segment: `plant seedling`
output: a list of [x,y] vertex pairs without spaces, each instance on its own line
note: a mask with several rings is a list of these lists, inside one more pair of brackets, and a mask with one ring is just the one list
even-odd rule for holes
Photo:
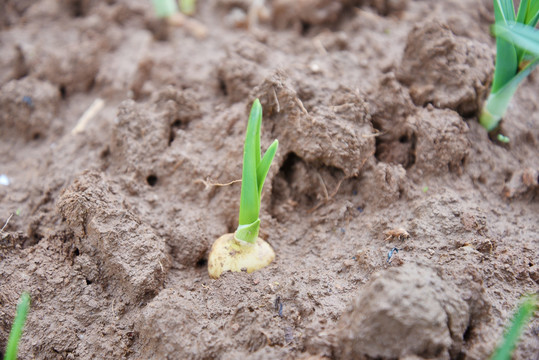
[[152,0],[152,2],[156,16],[160,18],[166,18],[177,12],[177,4],[175,0]]
[[192,15],[195,13],[196,7],[196,0],[179,0],[179,8],[181,12],[187,15]]
[[[496,59],[494,76],[490,94],[482,109],[480,116],[480,124],[488,131],[495,130],[505,113],[511,99],[519,85],[539,63],[539,31],[534,28],[539,20],[539,0],[521,0],[517,13],[515,15],[515,8],[512,0],[494,0],[495,23],[492,29],[496,39]],[[504,143],[509,140],[505,136]]]
[[19,300],[17,307],[16,314],[9,337],[5,355],[3,360],[16,360],[17,358],[18,346],[26,319],[30,304],[30,296],[27,292],[23,292]]
[[501,344],[496,349],[492,355],[491,360],[510,360],[517,343],[524,327],[539,307],[539,299],[537,295],[528,295],[519,306],[510,323],[508,328],[505,333]]
[[275,257],[275,253],[269,244],[258,236],[260,224],[259,214],[260,210],[262,189],[269,169],[278,147],[278,140],[273,141],[263,156],[261,156],[260,137],[262,114],[262,106],[257,98],[253,104],[248,121],[244,148],[242,178],[239,217],[239,225],[235,233],[225,234],[215,241],[210,252],[208,260],[208,271],[211,278],[219,278],[222,273],[226,271],[238,272],[243,271],[250,273],[269,265]]
[[160,18],[167,18],[177,13],[178,10],[186,15],[194,15],[196,8],[196,0],[152,0],[153,5],[156,16]]

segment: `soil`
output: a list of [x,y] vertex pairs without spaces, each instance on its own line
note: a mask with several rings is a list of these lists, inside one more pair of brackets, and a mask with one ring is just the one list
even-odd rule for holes
[[[4,176],[0,189],[0,350],[5,348],[19,295],[28,290],[33,301],[19,349],[20,359],[483,359],[490,356],[522,295],[539,289],[539,73],[533,72],[519,88],[499,130],[511,139],[509,144],[496,143],[477,122],[477,112],[488,93],[494,66],[495,44],[488,31],[494,15],[491,0],[406,1],[352,0],[197,1],[197,13],[190,19],[176,18],[174,26],[154,18],[149,0],[63,0],[4,1],[0,18],[0,174]],[[275,248],[276,259],[268,268],[252,273],[225,273],[218,281],[208,278],[207,255],[213,240],[237,227],[244,132],[250,106],[257,96],[263,105],[262,145],[264,149],[277,137],[281,144],[262,193],[261,236]],[[536,316],[525,330],[513,359],[539,359],[539,320]]]

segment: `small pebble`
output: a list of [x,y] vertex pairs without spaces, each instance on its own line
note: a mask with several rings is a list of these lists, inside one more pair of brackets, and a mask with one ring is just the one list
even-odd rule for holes
[[10,179],[6,176],[8,175],[2,174],[0,176],[0,185],[9,186],[10,184]]
[[31,108],[33,108],[33,101],[31,97],[29,96],[23,96],[23,100],[21,100]]

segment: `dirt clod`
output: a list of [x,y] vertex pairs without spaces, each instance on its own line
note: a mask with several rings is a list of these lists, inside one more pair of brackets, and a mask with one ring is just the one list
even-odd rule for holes
[[454,348],[453,339],[462,337],[469,321],[469,309],[465,301],[461,299],[454,285],[439,278],[433,270],[412,264],[408,264],[385,271],[374,278],[365,287],[350,309],[343,316],[338,325],[338,333],[336,341],[339,358],[345,359],[367,357],[389,359],[413,355],[429,358],[450,359],[450,353],[458,353],[459,349]]
[[3,138],[12,137],[21,137],[26,140],[36,139],[47,134],[58,111],[60,96],[58,89],[48,82],[30,78],[24,78],[20,80],[13,80],[7,83],[0,88],[0,106],[2,110],[0,113],[0,134]]
[[449,170],[460,174],[463,170],[463,163],[468,153],[469,141],[465,134],[468,132],[468,126],[456,112],[449,110],[440,110],[430,107],[423,109],[416,114],[409,118],[409,125],[413,130],[415,141],[415,167],[425,172],[431,173],[446,172]]
[[312,111],[308,111],[297,93],[292,82],[284,72],[278,71],[269,77],[258,87],[254,91],[255,96],[259,98],[263,106],[265,113],[271,115],[267,121],[273,123],[275,137],[279,139],[282,153],[286,154],[293,153],[308,162],[320,165],[330,166],[342,170],[346,176],[353,176],[358,174],[365,163],[375,152],[374,144],[373,129],[369,119],[368,105],[360,94],[344,87],[339,88],[332,92],[330,98],[310,99],[309,103],[318,104]]
[[[59,211],[80,240],[81,252],[96,259],[98,267],[102,269],[101,277],[105,285],[108,278],[114,281],[111,285],[133,301],[141,299],[148,294],[156,294],[163,283],[169,264],[164,241],[157,236],[148,225],[144,224],[138,217],[122,206],[122,198],[117,189],[108,182],[106,177],[97,172],[89,171],[77,178],[72,185],[63,192],[57,205]],[[96,275],[93,269],[86,275],[90,279],[95,279]],[[83,266],[83,270],[93,268]]]
[[455,36],[447,26],[431,19],[415,26],[408,36],[402,62],[397,72],[397,79],[410,87],[410,94],[415,104],[423,106],[429,103],[438,108],[448,108],[456,111],[463,115],[470,115],[476,113],[486,91],[493,69],[493,59],[491,50],[483,44],[464,37]]

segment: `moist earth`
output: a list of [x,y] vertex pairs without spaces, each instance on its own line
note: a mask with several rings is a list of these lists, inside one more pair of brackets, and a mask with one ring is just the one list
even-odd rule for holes
[[[0,356],[5,348],[20,293],[29,291],[32,303],[19,348],[19,358],[64,359],[486,359],[493,352],[521,297],[539,288],[539,77],[535,71],[520,86],[498,131],[511,138],[508,144],[497,143],[478,123],[476,114],[487,97],[494,67],[495,43],[488,30],[494,20],[491,0],[406,1],[348,0],[198,1],[195,16],[167,22],[155,17],[149,1],[7,0],[0,15]],[[252,273],[225,273],[216,281],[207,276],[207,254],[214,240],[237,227],[244,133],[250,106],[257,97],[263,106],[262,149],[278,138],[280,145],[263,190],[260,236],[273,246],[277,258],[265,269]],[[513,359],[536,359],[539,352],[539,319],[535,316],[525,329]]]

